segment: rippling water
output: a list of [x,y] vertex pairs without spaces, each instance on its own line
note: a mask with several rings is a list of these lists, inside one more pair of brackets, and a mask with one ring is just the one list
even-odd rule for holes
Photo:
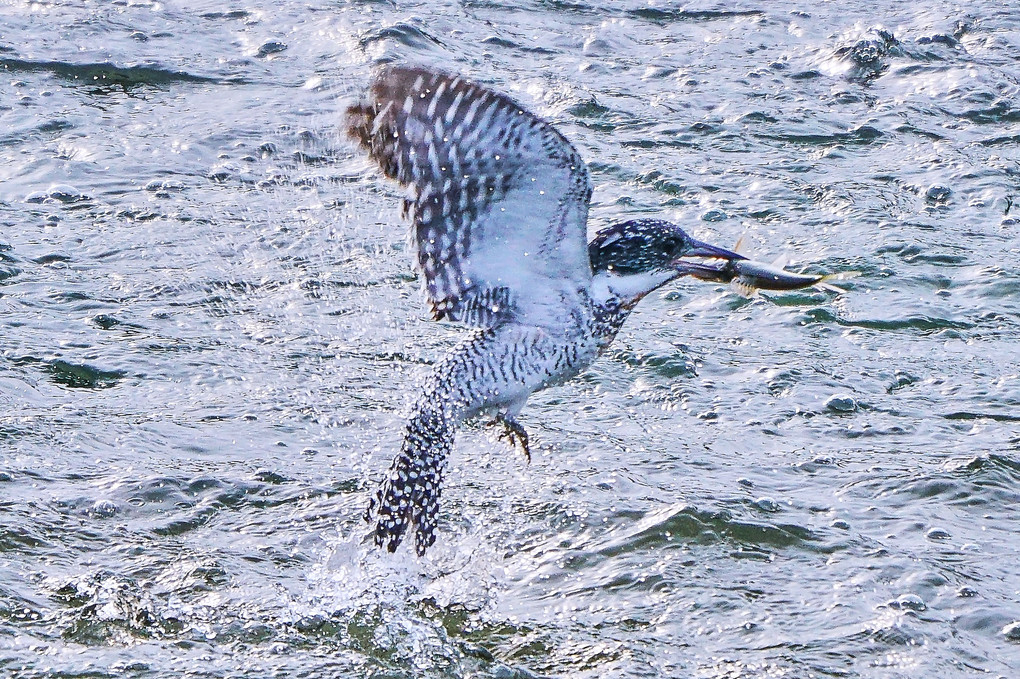
[[[513,9],[496,2],[79,2],[4,2],[0,13],[0,674],[13,677],[1011,677],[1020,675],[1020,305],[1020,16],[1011,2],[590,2],[530,0]],[[398,190],[380,180],[337,132],[343,102],[365,85],[374,63],[399,58],[459,71],[501,88],[561,128],[591,165],[596,186],[591,229],[638,215],[660,214],[723,246],[749,235],[761,260],[787,253],[809,271],[860,270],[843,296],[811,291],[746,301],[717,286],[685,281],[642,303],[609,354],[580,378],[535,396],[524,413],[534,459],[528,467],[477,428],[462,432],[451,465],[438,544],[425,561],[369,549],[360,513],[398,443],[413,387],[460,333],[425,320],[398,213]]]

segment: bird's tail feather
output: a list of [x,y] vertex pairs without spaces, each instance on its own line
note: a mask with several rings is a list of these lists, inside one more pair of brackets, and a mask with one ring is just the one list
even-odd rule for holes
[[374,534],[375,543],[391,552],[396,550],[410,525],[414,524],[416,553],[420,556],[434,543],[443,471],[454,440],[454,427],[444,413],[423,405],[408,423],[401,451],[394,459],[386,478],[382,483],[364,517],[370,522],[374,515],[376,519]]

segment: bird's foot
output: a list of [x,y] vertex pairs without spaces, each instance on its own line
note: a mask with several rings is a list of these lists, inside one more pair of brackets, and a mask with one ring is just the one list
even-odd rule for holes
[[531,459],[528,434],[524,428],[514,419],[501,415],[497,415],[490,425],[501,426],[503,430],[497,435],[498,440],[502,440],[506,439],[514,449],[520,450],[530,465]]

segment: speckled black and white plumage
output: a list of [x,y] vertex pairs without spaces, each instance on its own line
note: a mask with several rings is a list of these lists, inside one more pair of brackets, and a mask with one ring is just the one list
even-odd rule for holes
[[387,476],[378,490],[368,514],[377,513],[375,541],[394,552],[409,526],[414,525],[416,551],[421,555],[434,542],[442,475],[458,423],[485,412],[499,412],[513,418],[531,393],[554,381],[571,377],[591,362],[596,350],[594,342],[573,342],[534,326],[506,323],[489,329],[475,330],[439,362],[424,384],[407,427],[401,451],[394,459]]
[[[578,305],[592,278],[587,256],[586,221],[592,186],[587,169],[575,150],[555,129],[531,115],[511,99],[465,79],[420,68],[392,67],[383,69],[373,83],[366,100],[348,109],[348,129],[389,177],[411,188],[409,205],[418,260],[433,318],[486,328],[503,321],[509,313],[542,321],[558,312],[559,294]],[[528,295],[507,299],[524,290],[547,290],[552,296]]]
[[514,418],[534,391],[576,375],[607,348],[635,304],[648,292],[681,275],[672,264],[693,243],[679,227],[662,221],[640,220],[605,229],[588,246],[586,221],[592,188],[588,170],[571,144],[558,132],[506,96],[460,77],[419,67],[391,66],[380,69],[364,99],[347,108],[347,131],[389,177],[410,188],[408,207],[419,268],[432,317],[465,325],[475,329],[434,368],[415,404],[402,445],[365,518],[376,517],[375,542],[393,552],[413,524],[418,555],[434,543],[442,476],[458,424],[483,413],[497,414],[511,440],[527,448],[527,436]]

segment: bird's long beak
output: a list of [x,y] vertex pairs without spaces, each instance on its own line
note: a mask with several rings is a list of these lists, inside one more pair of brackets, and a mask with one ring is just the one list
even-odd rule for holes
[[707,263],[687,260],[688,257],[696,257],[722,259],[727,263],[731,261],[748,259],[738,253],[703,242],[691,239],[690,247],[681,257],[674,260],[673,264],[680,275],[691,275],[704,280],[725,280],[724,273],[726,269],[725,263],[721,266],[713,266]]

